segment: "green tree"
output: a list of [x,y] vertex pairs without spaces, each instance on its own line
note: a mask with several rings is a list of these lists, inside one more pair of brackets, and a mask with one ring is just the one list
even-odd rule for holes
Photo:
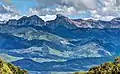
[[98,66],[90,68],[88,72],[84,73],[86,72],[83,73],[81,72],[77,72],[77,74],[120,74],[120,57],[116,57],[118,58],[115,58],[114,62],[107,62]]

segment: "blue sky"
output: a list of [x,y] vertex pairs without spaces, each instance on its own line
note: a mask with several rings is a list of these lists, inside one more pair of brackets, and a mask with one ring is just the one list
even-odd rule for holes
[[12,0],[12,4],[16,6],[15,7],[23,13],[23,14],[29,11],[29,8],[32,8],[37,6],[39,4],[34,0]]
[[[19,12],[18,14],[19,11],[21,16],[24,15],[34,15],[34,14],[44,17],[45,19],[52,17],[50,18],[54,18],[52,16],[56,15],[57,14],[61,14],[65,16],[67,16],[71,18],[90,18],[97,19],[108,20],[114,17],[116,17],[120,16],[120,9],[119,11],[120,7],[120,0],[1,0],[0,3],[1,7],[3,5],[6,5],[4,6],[3,7],[5,8],[0,7],[0,15],[1,13],[0,17],[5,17],[6,13],[7,14],[11,17],[18,16]],[[6,11],[5,15],[3,16],[3,12],[2,14],[1,12],[5,11]],[[6,8],[5,6],[6,6],[8,7]],[[11,13],[8,13],[9,12]]]
[[[39,4],[34,0],[8,0],[11,2],[9,3],[16,7],[16,9],[18,9],[20,11],[24,14],[29,11],[29,8],[33,8],[37,6]],[[10,4],[6,2],[2,2],[1,0],[0,4]]]

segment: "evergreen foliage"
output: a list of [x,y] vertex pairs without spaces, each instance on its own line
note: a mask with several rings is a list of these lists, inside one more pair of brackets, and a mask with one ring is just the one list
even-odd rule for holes
[[88,72],[77,72],[73,74],[120,74],[120,57],[118,57],[113,61],[115,62],[107,62],[98,66],[90,68]]
[[1,59],[0,60],[0,74],[28,74],[26,70],[23,70],[18,67],[14,66],[13,64],[9,63],[6,62]]

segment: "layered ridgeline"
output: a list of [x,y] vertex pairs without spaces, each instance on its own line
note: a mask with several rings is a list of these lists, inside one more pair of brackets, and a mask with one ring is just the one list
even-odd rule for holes
[[109,21],[97,20],[90,19],[86,20],[80,19],[71,19],[60,14],[58,14],[57,16],[56,14],[56,19],[50,21],[46,21],[46,22],[36,15],[30,16],[31,17],[24,16],[17,20],[15,19],[10,19],[10,20],[6,22],[2,21],[0,23],[2,25],[6,25],[4,24],[15,26],[42,26],[42,27],[46,25],[47,25],[47,27],[51,29],[55,29],[57,27],[63,26],[70,29],[85,28],[97,28],[101,29],[108,28],[120,28],[119,22],[120,24],[120,20],[119,16],[118,18],[115,18]]
[[98,66],[90,68],[91,69],[87,72],[77,72],[74,74],[120,74],[120,57],[117,58],[113,61],[115,62],[107,62]]
[[23,70],[18,67],[17,67],[10,63],[8,63],[4,61],[0,58],[0,74],[28,74],[26,70]]
[[113,20],[109,21],[94,20],[90,19],[89,20],[77,19],[70,19],[66,17],[59,14],[57,16],[55,20],[45,22],[42,19],[35,15],[28,17],[25,16],[17,20],[15,19],[11,19],[5,23],[1,23],[0,26],[0,57],[1,57],[5,60],[30,71],[73,71],[88,70],[91,66],[100,64],[107,61],[111,61],[114,57],[119,55],[120,49],[119,51],[120,45],[120,19],[118,18],[114,18]]

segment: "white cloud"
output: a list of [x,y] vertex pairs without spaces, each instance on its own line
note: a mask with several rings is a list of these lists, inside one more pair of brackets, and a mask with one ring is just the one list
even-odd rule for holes
[[[90,10],[92,17],[92,18],[96,19],[105,20],[111,20],[111,19],[116,17],[120,17],[120,0],[101,0],[101,4],[101,5],[103,5],[95,10]],[[99,0],[99,1],[100,1],[100,0]]]
[[57,8],[46,8],[40,9],[32,8],[34,9],[30,8],[29,13],[32,14],[43,15],[41,16],[48,14],[49,15],[53,15],[54,13],[54,15],[58,14],[62,14],[65,15],[63,14],[67,15],[76,14],[77,12],[77,10],[73,7],[59,6],[55,7]]
[[56,18],[56,15],[46,15],[44,16],[40,16],[40,19],[41,17],[44,21],[48,21],[53,20]]
[[37,15],[45,21],[47,21],[52,20],[56,18],[56,15],[52,15],[44,14],[44,16],[40,15],[40,12],[34,9],[30,8],[29,11],[29,16],[33,15]]
[[106,16],[98,14],[99,13],[95,11],[91,11],[92,15],[91,13],[91,18],[97,20],[104,20],[109,21],[114,18],[115,18],[115,16],[105,15]]
[[32,9],[31,7],[29,10],[29,15],[34,15],[34,14],[42,17],[42,19],[46,20],[44,21],[51,20],[52,20],[56,18],[56,14],[61,14],[67,16],[75,14],[78,14],[77,10],[73,7],[59,6],[58,5],[55,9],[47,8],[40,9],[38,10],[34,8]]
[[8,21],[10,19],[17,19],[21,17],[17,15],[14,16],[9,14],[3,14],[5,15],[1,14],[0,15],[0,19],[1,17],[0,21]]
[[[108,20],[112,18],[113,17],[120,17],[120,0],[36,0],[38,3],[38,7],[34,8],[30,8],[29,13],[28,11],[29,15],[36,14],[43,17],[43,15],[45,19],[46,17],[46,19],[50,17],[51,18],[54,16],[52,15],[61,14],[67,16],[77,14],[81,14],[81,12],[86,11],[84,12],[90,11],[91,13],[91,17],[89,18],[100,19],[104,19]],[[11,4],[11,2],[10,2],[11,0],[1,0],[1,1],[6,3],[7,4]],[[13,9],[12,11],[12,15],[16,13],[18,11],[14,11],[16,10],[12,8]],[[11,16],[10,11],[11,13],[11,7],[9,13]],[[1,10],[0,10],[0,11],[4,12]],[[8,9],[7,10],[8,12]]]
[[21,13],[17,11],[14,7],[6,5],[0,5],[0,14],[8,14],[6,13],[11,14],[19,14]]
[[[50,1],[46,0],[37,0],[39,4],[39,7],[34,9],[33,7],[33,9],[35,12],[36,10],[39,15],[51,15],[62,14],[67,16],[69,15],[80,14],[80,12],[85,11],[90,11],[91,13],[92,18],[91,16],[90,18],[106,20],[110,20],[111,18],[120,16],[120,0],[48,0]],[[51,6],[55,6],[55,8],[50,8]]]
[[20,15],[20,11],[19,13],[16,9],[11,6],[0,5],[0,20],[3,21],[5,20],[6,21],[10,19],[17,19]]
[[70,7],[75,7],[77,9],[81,10],[92,9],[96,8],[97,4],[96,5],[97,1],[98,0],[35,0],[39,3],[39,7],[42,8],[46,8],[48,6],[55,6],[56,5]]
[[67,5],[71,4],[71,6],[73,6],[77,9],[83,10],[90,9],[96,9],[97,5],[97,4],[96,0],[63,0],[61,1]]

